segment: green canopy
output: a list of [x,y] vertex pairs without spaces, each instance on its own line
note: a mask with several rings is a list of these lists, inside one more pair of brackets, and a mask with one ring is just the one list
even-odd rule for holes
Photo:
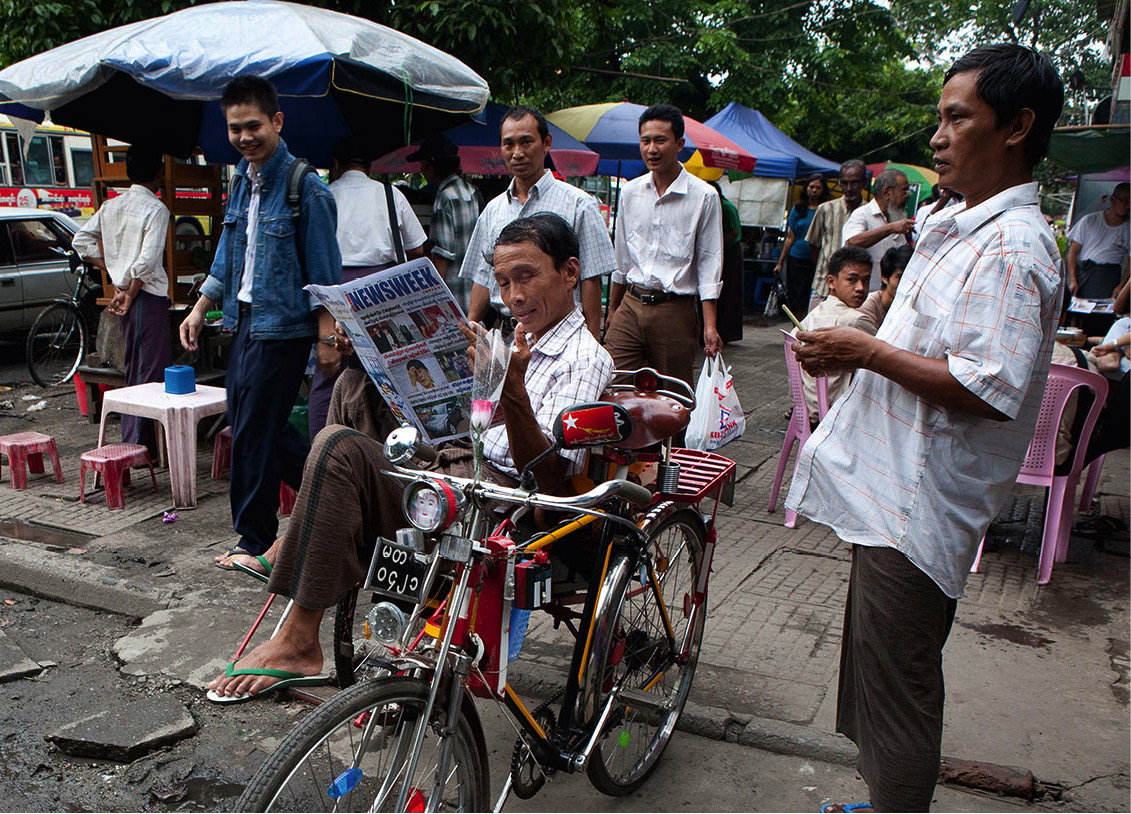
[[1102,172],[1126,166],[1131,162],[1131,124],[1065,127],[1054,129],[1050,142],[1049,157],[1066,168],[1082,173]]

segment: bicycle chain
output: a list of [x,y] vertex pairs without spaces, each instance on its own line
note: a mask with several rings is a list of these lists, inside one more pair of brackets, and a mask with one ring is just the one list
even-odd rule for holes
[[[512,790],[519,799],[530,799],[541,790],[548,778],[554,774],[556,770],[539,764],[521,736],[516,739],[511,764]],[[556,717],[550,707],[565,693],[564,687],[532,711],[531,716],[542,728],[548,739],[556,726]]]

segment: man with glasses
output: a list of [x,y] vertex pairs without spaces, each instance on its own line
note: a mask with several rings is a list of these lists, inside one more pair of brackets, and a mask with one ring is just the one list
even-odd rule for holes
[[851,159],[840,166],[839,184],[844,196],[819,205],[804,239],[809,243],[811,256],[816,266],[813,282],[810,310],[829,296],[827,278],[829,259],[843,244],[841,237],[842,230],[851,213],[861,205],[866,173],[865,163],[858,159]]

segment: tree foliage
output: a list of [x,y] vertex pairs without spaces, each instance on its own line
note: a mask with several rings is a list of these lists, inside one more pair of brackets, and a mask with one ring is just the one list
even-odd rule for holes
[[[547,110],[595,102],[629,100],[643,104],[671,101],[701,120],[733,100],[762,111],[783,131],[811,149],[837,160],[861,154],[870,162],[888,158],[922,164],[929,159],[928,139],[945,68],[956,56],[978,44],[1012,39],[1050,53],[1065,76],[1080,68],[1090,89],[1071,98],[1068,117],[1081,122],[1088,104],[1107,92],[1108,68],[1098,48],[1105,30],[1094,3],[1077,0],[1032,0],[1019,24],[1010,19],[1015,0],[692,0],[542,0],[534,4],[490,0],[312,0],[316,5],[373,19],[456,55],[489,81],[496,101],[529,101]],[[5,64],[106,28],[174,11],[198,0],[0,0],[0,62]]]

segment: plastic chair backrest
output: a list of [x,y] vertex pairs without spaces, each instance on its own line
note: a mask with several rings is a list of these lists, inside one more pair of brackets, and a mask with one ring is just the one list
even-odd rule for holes
[[1078,476],[1083,467],[1085,452],[1096,422],[1105,402],[1109,384],[1102,375],[1073,366],[1052,364],[1032,439],[1020,472],[1021,476],[1052,480],[1056,466],[1056,437],[1065,405],[1072,392],[1081,387],[1087,387],[1093,390],[1095,397],[1083,426],[1074,452],[1071,473]]
[[[798,340],[789,332],[782,329],[784,350],[794,417],[799,417],[804,422],[798,426],[808,430],[811,424],[807,401],[805,397],[802,379],[802,371],[792,347]],[[818,420],[824,417],[829,409],[828,400],[827,377],[816,377],[818,412]]]

